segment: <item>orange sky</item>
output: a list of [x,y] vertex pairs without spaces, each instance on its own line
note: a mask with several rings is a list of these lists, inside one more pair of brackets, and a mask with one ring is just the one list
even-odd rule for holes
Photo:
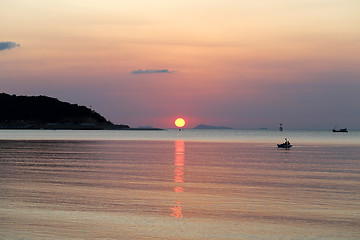
[[[114,123],[124,123],[134,127],[148,125],[167,128],[172,127],[174,119],[179,116],[187,117],[187,127],[193,127],[198,124],[223,125],[239,128],[277,127],[279,122],[284,122],[292,128],[332,128],[335,124],[360,129],[359,93],[360,89],[359,75],[360,51],[360,2],[356,0],[326,0],[222,1],[102,1],[47,1],[43,0],[27,1],[0,1],[0,15],[1,43],[14,42],[21,47],[0,47],[0,90],[11,94],[26,95],[48,95],[59,99],[92,107]],[[144,72],[136,74],[139,69]]]

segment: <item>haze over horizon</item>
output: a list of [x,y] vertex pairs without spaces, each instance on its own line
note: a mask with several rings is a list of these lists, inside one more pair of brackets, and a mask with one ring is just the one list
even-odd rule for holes
[[137,0],[131,1],[98,0],[90,1],[79,0],[47,1],[42,0],[26,1],[0,1],[0,92],[19,95],[44,95],[90,107],[114,123],[127,124],[133,127],[149,125],[162,128],[174,128],[174,119],[182,116],[187,122],[186,128],[192,128],[200,124],[246,129],[263,127],[275,129],[282,122],[287,129],[327,129],[336,126],[360,130],[360,27],[360,0],[298,0],[250,1],[238,0],[218,1],[210,0],[156,1]]

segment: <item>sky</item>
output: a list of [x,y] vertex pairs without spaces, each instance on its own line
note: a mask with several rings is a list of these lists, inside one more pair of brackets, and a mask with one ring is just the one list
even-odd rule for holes
[[14,1],[0,0],[0,92],[19,95],[44,95],[91,108],[116,124],[127,124],[132,127],[145,126],[173,128],[176,117],[183,117],[187,123],[186,127],[191,128],[201,124],[247,129],[267,128],[276,129],[282,122],[287,129],[330,129],[336,126],[360,130],[360,0],[226,0],[222,1],[208,0],[155,1],[145,0],[124,1],[120,0],[60,0],[18,0]]

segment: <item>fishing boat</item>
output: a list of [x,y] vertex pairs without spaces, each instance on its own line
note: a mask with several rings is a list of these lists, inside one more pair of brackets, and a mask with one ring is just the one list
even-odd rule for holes
[[287,148],[287,149],[291,147],[292,147],[292,146],[288,140],[286,139],[288,138],[285,138],[285,142],[281,144],[277,144],[278,148]]
[[336,132],[348,132],[347,128],[337,129],[335,128],[331,131]]

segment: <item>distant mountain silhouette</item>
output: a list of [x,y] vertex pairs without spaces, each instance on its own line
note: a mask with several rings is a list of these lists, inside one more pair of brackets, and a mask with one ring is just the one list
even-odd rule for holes
[[58,99],[45,96],[21,96],[11,95],[4,93],[0,93],[0,128],[23,129],[94,129],[125,129],[130,127],[127,125],[116,125],[112,123],[98,113],[84,106],[80,106],[76,104],[72,104],[60,101]]
[[209,125],[201,124],[193,128],[196,129],[232,129],[231,127],[219,126],[211,126]]

